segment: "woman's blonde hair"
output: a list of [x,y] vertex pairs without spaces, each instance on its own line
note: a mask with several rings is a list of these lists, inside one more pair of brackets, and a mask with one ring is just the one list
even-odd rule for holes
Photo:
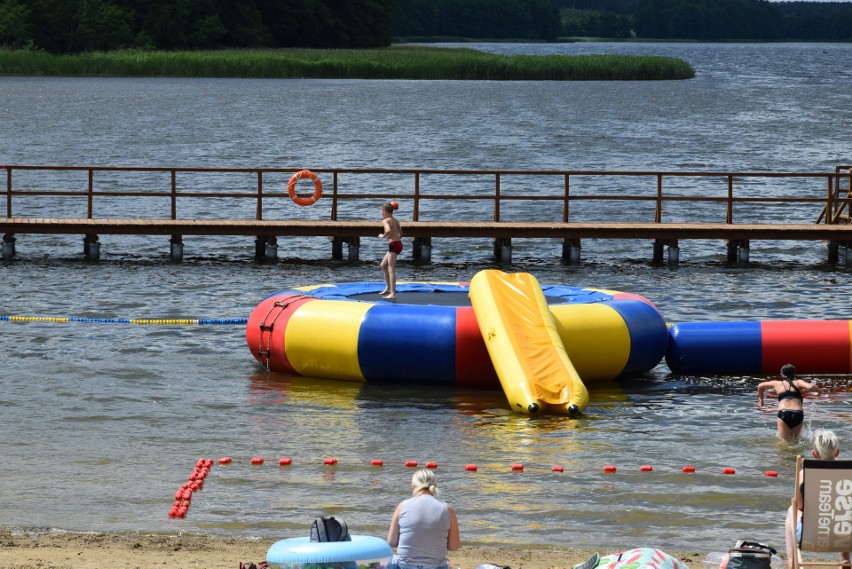
[[424,489],[434,496],[438,495],[437,480],[435,475],[431,470],[425,469],[418,469],[412,477],[412,493],[416,495]]
[[820,459],[825,460],[833,459],[839,447],[839,441],[834,431],[821,429],[814,432],[813,441],[813,449],[818,455]]

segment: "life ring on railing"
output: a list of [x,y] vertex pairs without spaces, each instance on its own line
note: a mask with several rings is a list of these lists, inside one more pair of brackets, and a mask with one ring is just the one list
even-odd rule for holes
[[[288,183],[288,193],[293,202],[301,206],[310,206],[317,202],[322,197],[322,183],[316,174],[306,169],[303,169],[294,174],[290,179]],[[310,196],[301,196],[296,193],[296,185],[297,181],[304,178],[314,181],[314,193]]]

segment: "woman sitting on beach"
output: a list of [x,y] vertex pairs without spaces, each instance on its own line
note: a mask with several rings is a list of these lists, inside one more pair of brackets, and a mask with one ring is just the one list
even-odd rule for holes
[[[803,484],[799,486],[795,509],[793,505],[790,505],[785,522],[785,537],[788,566],[792,568],[792,562],[794,553],[793,538],[801,544],[802,526],[802,512],[804,504],[803,489]],[[820,429],[814,432],[812,458],[820,460],[833,460],[840,454],[839,439],[833,431]],[[840,553],[840,562],[849,564],[850,552]]]
[[775,392],[778,400],[777,427],[777,436],[787,442],[796,440],[800,434],[804,420],[803,403],[804,393],[809,392],[819,394],[819,390],[811,383],[800,379],[795,379],[796,369],[792,364],[785,364],[781,369],[781,379],[761,382],[757,388],[758,406],[763,406],[765,390],[771,390]]
[[395,564],[401,569],[449,569],[448,551],[458,550],[460,546],[458,522],[453,508],[446,503],[437,499],[438,489],[435,475],[431,470],[420,469],[411,477],[412,496],[398,504],[392,518],[387,539],[390,546],[396,548]]

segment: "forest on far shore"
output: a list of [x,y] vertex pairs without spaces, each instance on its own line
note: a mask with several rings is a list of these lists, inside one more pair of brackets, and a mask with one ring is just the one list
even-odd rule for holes
[[486,40],[557,41],[564,38],[643,39],[718,41],[852,41],[852,2],[770,2],[766,0],[0,0],[0,48],[38,50],[58,55],[124,49],[159,50],[203,50],[230,48],[384,48],[397,40]]

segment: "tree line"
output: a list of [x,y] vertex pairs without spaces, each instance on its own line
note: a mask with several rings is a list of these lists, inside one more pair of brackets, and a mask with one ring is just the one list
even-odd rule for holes
[[188,50],[230,48],[292,47],[321,48],[363,48],[387,46],[392,42],[394,0],[0,0],[0,46],[41,49],[57,54],[130,48],[172,50]]
[[561,7],[563,36],[584,36],[614,38],[632,37],[662,39],[723,40],[804,41],[852,41],[852,2],[770,2],[766,0],[557,0]]
[[578,37],[719,40],[791,40],[852,41],[852,2],[770,2],[766,0],[0,0],[0,47],[38,49],[59,54],[132,48],[170,50],[283,47],[328,48],[366,48],[390,46],[394,38],[433,38],[508,39],[552,41],[562,37]]

